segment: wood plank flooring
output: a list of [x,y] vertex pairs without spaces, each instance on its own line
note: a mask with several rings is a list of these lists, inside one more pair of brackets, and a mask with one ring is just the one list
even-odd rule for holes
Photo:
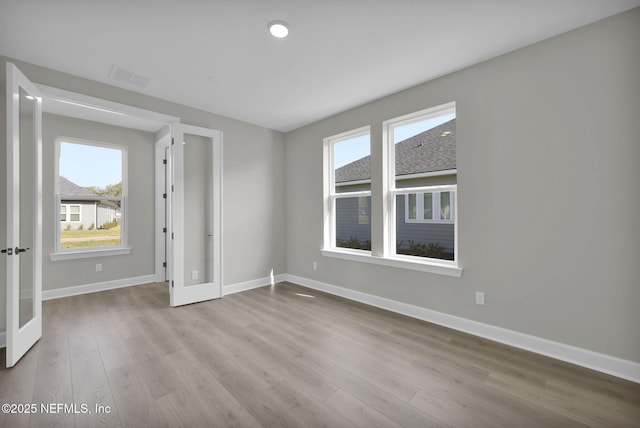
[[[43,303],[43,337],[13,369],[0,369],[0,403],[44,404],[57,403],[84,405],[91,413],[61,411],[57,413],[0,414],[0,427],[278,427],[629,427],[640,427],[640,385],[500,344],[287,283],[282,283],[180,308],[169,308],[167,284],[157,283],[49,301]],[[95,412],[97,404],[110,412]],[[3,351],[0,366],[5,367]]]

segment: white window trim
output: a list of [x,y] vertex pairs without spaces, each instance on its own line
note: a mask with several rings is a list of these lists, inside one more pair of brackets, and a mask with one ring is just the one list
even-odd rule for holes
[[438,274],[455,277],[460,277],[463,269],[453,262],[435,259],[431,259],[420,257],[421,260],[415,260],[419,257],[398,255],[394,256],[376,256],[367,251],[339,248],[341,249],[321,249],[321,255],[328,257],[367,263],[398,268]]
[[[127,163],[128,159],[128,149],[126,146],[69,137],[56,137],[55,142],[54,191],[54,207],[56,227],[55,228],[55,251],[50,254],[50,260],[55,261],[121,255],[129,254],[132,250],[128,245],[128,211],[127,207],[128,173]],[[60,236],[61,232],[60,209],[61,201],[65,196],[60,194],[57,187],[59,172],[60,150],[60,143],[67,142],[76,144],[110,148],[121,150],[122,156],[122,197],[103,197],[102,199],[108,200],[121,201],[121,206],[120,211],[121,241],[120,245],[114,246],[101,246],[66,249],[60,248]],[[86,198],[81,196],[66,196],[68,199],[81,200]],[[66,216],[69,217],[68,211]]]
[[[455,111],[455,101],[437,107],[413,113],[383,122],[382,178],[383,214],[385,219],[382,224],[383,249],[381,255],[368,251],[335,247],[335,201],[337,197],[371,196],[371,191],[335,194],[335,184],[333,180],[333,143],[370,132],[369,126],[328,137],[323,139],[323,183],[324,219],[322,255],[328,257],[437,274],[455,277],[461,277],[463,269],[459,264],[458,252],[457,185],[439,186],[431,186],[423,188],[395,188],[395,147],[392,143],[393,128],[414,122],[440,116]],[[395,240],[396,195],[427,191],[434,191],[453,191],[451,221],[454,225],[454,261],[395,254]],[[417,176],[432,176],[457,173],[456,169],[445,171],[415,175]],[[371,182],[369,179],[361,182]]]
[[[454,260],[450,261],[414,256],[405,256],[396,254],[396,195],[412,193],[419,191],[424,191],[425,187],[416,187],[396,188],[395,163],[395,145],[393,139],[393,131],[397,127],[442,116],[446,114],[456,113],[455,102],[450,102],[445,104],[392,119],[383,122],[383,187],[383,196],[386,203],[385,212],[387,219],[384,236],[386,240],[384,247],[384,257],[396,260],[403,260],[407,259],[420,264],[426,263],[439,267],[445,265],[456,269],[460,269],[458,262],[458,228],[457,209],[453,209],[452,217],[454,225]],[[452,206],[457,207],[457,184],[453,190]]]
[[367,197],[371,197],[371,191],[360,191],[337,193],[335,191],[336,186],[334,174],[334,147],[336,143],[350,139],[366,135],[370,135],[370,127],[366,126],[329,137],[323,138],[323,189],[324,211],[324,224],[323,249],[328,250],[337,250],[341,252],[345,250],[349,253],[355,252],[357,254],[371,254],[371,250],[347,249],[340,247],[336,247],[336,200],[340,198]]

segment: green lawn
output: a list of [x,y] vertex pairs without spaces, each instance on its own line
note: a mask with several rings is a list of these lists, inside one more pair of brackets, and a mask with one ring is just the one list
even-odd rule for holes
[[85,230],[61,230],[61,248],[67,248],[91,247],[98,246],[114,246],[120,244],[120,226],[109,229]]

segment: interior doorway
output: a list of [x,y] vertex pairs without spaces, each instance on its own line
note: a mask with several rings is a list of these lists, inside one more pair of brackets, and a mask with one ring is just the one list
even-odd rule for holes
[[[156,135],[156,149],[154,227],[155,252],[153,277],[157,282],[167,281],[171,291],[171,302],[166,302],[173,306],[221,297],[222,283],[222,132],[180,124],[180,118],[42,85],[32,85],[16,68],[16,74],[24,77],[23,84],[9,78],[7,84],[15,86],[23,93],[24,102],[8,113],[8,119],[19,124],[12,116],[21,115],[25,124],[27,115],[40,126],[39,111],[27,109],[27,101],[45,113],[149,132]],[[31,245],[14,244],[14,235],[8,236],[10,243],[4,253],[11,247],[12,257],[7,256],[7,267],[16,283],[15,294],[7,296],[17,301],[8,305],[7,318],[7,343],[15,351],[15,357],[7,358],[7,365],[12,366],[41,337],[42,277],[41,261],[46,256],[42,249],[42,231],[31,226],[56,227],[50,218],[40,220],[42,200],[42,157],[34,157],[39,148],[37,144],[33,146],[24,145],[22,160],[36,161],[33,168],[23,167],[21,171],[35,171],[35,176],[21,177],[20,189],[24,191],[23,202],[16,205],[30,212],[30,217],[12,214],[9,219],[32,219],[22,221],[22,236],[30,238]],[[35,139],[35,127],[23,128],[25,138],[31,133],[30,141],[42,143],[41,137]],[[198,168],[186,167],[193,159],[201,163]],[[13,256],[14,247],[18,249],[22,262]],[[15,138],[7,139],[7,151],[12,146]],[[12,199],[6,206],[13,207],[17,204]],[[9,324],[15,333],[9,333]],[[11,91],[7,91],[7,96],[13,96]],[[176,146],[175,141],[182,142]]]

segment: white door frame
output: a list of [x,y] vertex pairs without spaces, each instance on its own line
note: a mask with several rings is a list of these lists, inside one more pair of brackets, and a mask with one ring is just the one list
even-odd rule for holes
[[[35,343],[42,336],[42,134],[41,130],[42,120],[42,98],[40,92],[14,64],[6,63],[7,95],[7,138],[6,142],[7,158],[7,246],[4,250],[6,257],[7,308],[6,367],[13,367],[19,360]],[[20,87],[34,99],[34,110],[33,127],[34,145],[33,178],[34,182],[33,219],[33,248],[25,249],[33,262],[32,270],[33,316],[21,329],[19,320],[20,304],[20,261],[25,255],[17,250],[26,244],[20,241],[20,123]]]
[[155,246],[155,266],[156,282],[162,282],[170,280],[171,263],[167,237],[169,231],[167,225],[171,223],[169,206],[171,194],[170,189],[170,176],[169,172],[171,167],[169,152],[171,145],[171,125],[167,125],[167,130],[157,137],[154,150],[155,154],[155,220],[156,228],[154,236],[156,241]]

